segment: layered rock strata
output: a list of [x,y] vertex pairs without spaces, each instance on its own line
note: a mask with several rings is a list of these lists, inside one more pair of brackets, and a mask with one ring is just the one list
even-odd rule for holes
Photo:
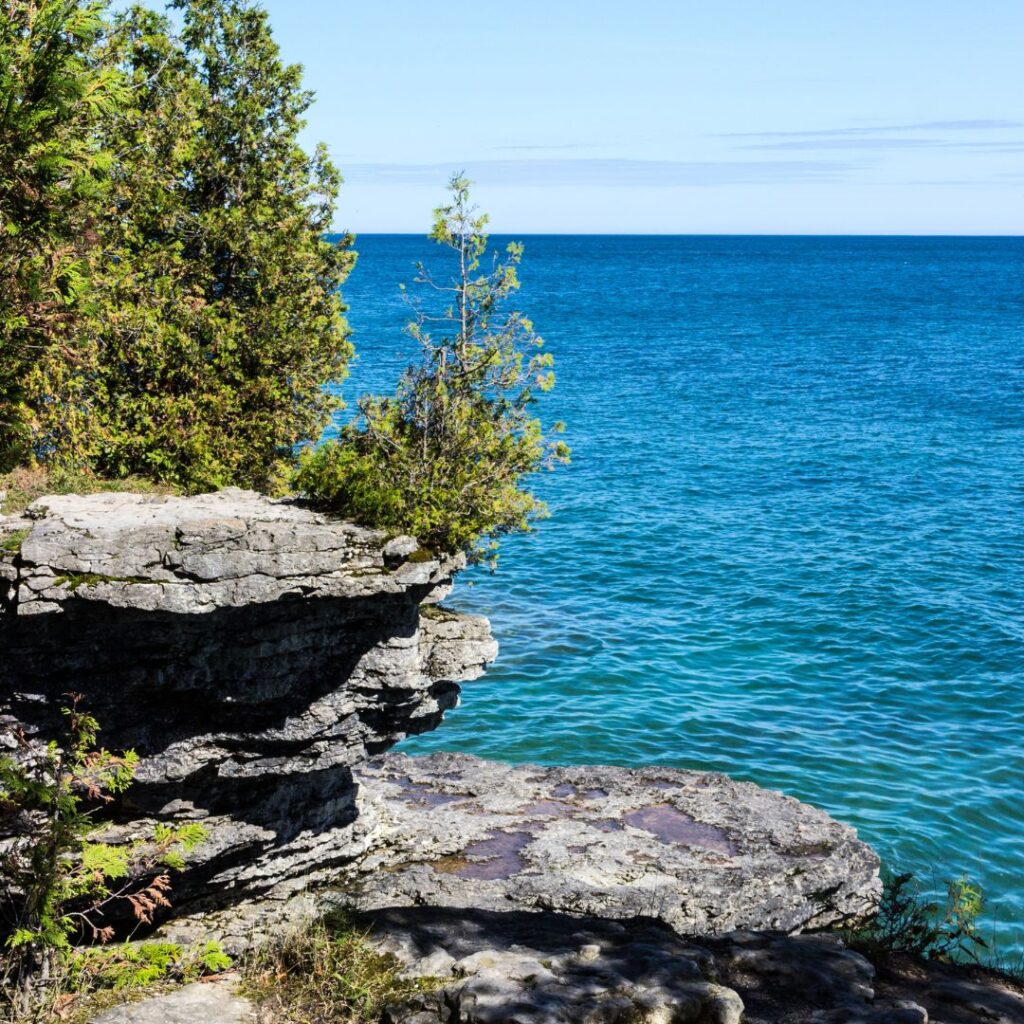
[[458,561],[436,559],[409,537],[392,538],[249,492],[228,490],[191,499],[110,494],[40,498],[21,521],[0,524],[8,539],[0,564],[0,706],[9,746],[19,731],[41,739],[60,734],[60,708],[74,691],[101,724],[103,743],[114,750],[134,748],[141,757],[138,773],[115,815],[121,833],[142,834],[152,820],[202,820],[210,835],[174,888],[178,909],[198,901],[231,902],[275,889],[306,886],[367,848],[374,817],[363,813],[351,768],[408,735],[434,728],[458,698],[458,682],[478,677],[497,652],[486,620],[432,606],[449,589]]

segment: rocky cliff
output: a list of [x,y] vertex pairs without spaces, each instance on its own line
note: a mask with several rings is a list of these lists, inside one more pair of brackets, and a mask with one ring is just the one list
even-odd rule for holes
[[856,919],[872,906],[879,890],[878,859],[848,828],[798,801],[717,775],[660,769],[550,768],[496,765],[465,757],[410,758],[383,753],[403,737],[434,728],[458,699],[459,683],[477,677],[497,652],[487,621],[439,606],[461,564],[423,551],[415,541],[333,521],[296,504],[231,490],[189,499],[114,494],[39,499],[20,521],[0,523],[9,550],[0,557],[0,645],[5,683],[0,705],[10,744],[19,730],[42,739],[56,734],[65,693],[78,692],[102,724],[104,745],[141,754],[137,780],[113,812],[111,835],[136,835],[157,820],[201,820],[210,833],[174,890],[180,928],[198,927],[244,943],[256,920],[277,921],[310,900],[297,891],[330,881],[337,901],[371,912],[408,905],[497,914],[543,911],[601,919],[655,919],[679,934],[719,934],[741,928],[789,931]]
[[296,505],[234,489],[190,499],[119,494],[49,497],[36,502],[23,520],[0,523],[9,540],[0,565],[0,658],[3,669],[2,707],[7,725],[44,738],[57,734],[64,695],[75,691],[101,723],[103,743],[113,749],[133,748],[142,756],[136,780],[116,814],[122,830],[135,831],[150,819],[201,819],[211,836],[175,889],[179,908],[214,895],[221,903],[319,879],[364,848],[374,823],[362,810],[351,768],[408,735],[434,728],[458,699],[458,682],[476,678],[497,652],[486,620],[433,608],[450,587],[458,561],[436,559],[411,540],[332,521]]

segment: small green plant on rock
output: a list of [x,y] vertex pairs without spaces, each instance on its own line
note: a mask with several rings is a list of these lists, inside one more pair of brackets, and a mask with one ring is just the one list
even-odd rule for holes
[[0,550],[9,553],[15,554],[19,552],[24,541],[27,537],[30,531],[27,529],[19,529],[0,535]]
[[151,494],[174,494],[176,490],[169,485],[159,484],[138,476],[114,480],[105,479],[87,471],[74,471],[59,467],[36,466],[22,466],[0,476],[0,491],[4,495],[0,504],[0,514],[13,515],[23,512],[37,498],[48,495],[69,494],[88,494],[106,492],[125,492]]
[[984,907],[984,897],[980,888],[965,877],[947,882],[945,904],[930,899],[923,894],[912,873],[902,873],[886,877],[877,915],[868,926],[847,936],[850,945],[869,956],[892,953],[901,953],[924,959],[981,961],[981,951],[988,949],[978,930],[978,920]]
[[81,992],[107,988],[117,991],[141,988],[163,981],[191,982],[207,975],[219,973],[231,967],[232,962],[218,942],[208,941],[188,948],[173,942],[126,942],[110,947],[90,947],[76,950],[67,957],[70,987]]
[[73,694],[64,714],[67,728],[65,740],[35,747],[21,735],[18,751],[0,758],[0,935],[6,948],[0,986],[3,999],[24,1013],[45,994],[68,966],[74,939],[105,943],[114,937],[111,911],[124,911],[139,924],[150,924],[160,909],[168,906],[172,871],[184,867],[184,857],[207,837],[203,826],[191,822],[178,827],[158,824],[150,837],[119,845],[98,840],[94,812],[130,787],[138,757],[130,750],[118,756],[96,746],[98,723],[81,708],[79,696]]

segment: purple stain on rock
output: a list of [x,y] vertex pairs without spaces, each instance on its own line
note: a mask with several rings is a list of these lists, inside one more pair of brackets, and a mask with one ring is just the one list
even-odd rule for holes
[[604,798],[608,796],[608,791],[601,788],[593,788],[582,792],[576,785],[569,783],[561,783],[553,788],[551,791],[552,796],[556,798],[563,798],[591,800]]
[[643,807],[622,816],[625,823],[648,832],[664,843],[704,848],[725,854],[734,854],[737,850],[726,832],[719,828],[698,822],[688,815],[667,804]]
[[523,851],[533,838],[532,833],[525,831],[510,832],[492,831],[489,839],[478,841],[467,846],[461,856],[468,858],[483,858],[479,860],[472,860],[451,873],[463,878],[482,880],[504,880],[524,870],[527,866],[521,855]]
[[437,807],[467,799],[465,794],[451,794],[438,791],[427,785],[413,781],[407,776],[392,779],[402,790],[402,799],[405,803],[418,806]]
[[613,832],[622,831],[624,827],[622,823],[614,819],[588,819],[587,823],[599,831],[608,833]]
[[465,796],[461,794],[451,794],[428,790],[423,792],[415,801],[418,805],[424,805],[428,807],[436,807],[465,800]]

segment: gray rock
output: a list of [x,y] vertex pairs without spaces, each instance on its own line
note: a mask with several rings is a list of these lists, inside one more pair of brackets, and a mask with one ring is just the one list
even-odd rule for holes
[[784,1009],[807,1008],[811,1021],[874,1019],[874,968],[863,956],[847,948],[837,936],[825,934],[794,937],[750,932],[738,932],[708,943],[722,981],[742,994],[750,1021],[774,1021]]
[[876,989],[879,999],[888,1001],[894,1012],[918,1012],[918,1020],[939,1024],[1024,1024],[1024,980],[1012,978],[975,965],[923,962],[903,955],[893,955],[880,961]]
[[19,550],[0,559],[5,589],[0,594],[0,659],[6,684],[0,698],[0,731],[9,742],[18,728],[42,739],[57,734],[66,692],[78,691],[101,724],[103,743],[114,749],[135,748],[143,760],[107,836],[139,835],[156,820],[201,820],[210,834],[174,887],[175,906],[214,905],[314,883],[367,846],[375,825],[372,810],[363,811],[350,768],[409,735],[432,729],[458,700],[459,681],[478,677],[497,651],[486,620],[431,606],[421,618],[421,604],[448,590],[460,559],[437,560],[408,537],[393,538],[249,492],[228,490],[187,499],[117,494],[42,497],[29,508],[29,533]]
[[[501,765],[449,754],[417,759],[381,753],[405,736],[434,728],[458,698],[458,682],[476,678],[497,652],[486,621],[442,607],[461,560],[434,558],[409,537],[392,538],[248,492],[231,490],[187,499],[112,494],[42,498],[22,518],[0,520],[0,533],[29,530],[18,552],[0,552],[0,750],[16,752],[56,733],[64,693],[81,691],[112,749],[135,748],[142,757],[137,780],[105,826],[108,839],[144,835],[157,820],[202,820],[210,834],[172,894],[180,917],[165,926],[181,942],[221,937],[235,954],[340,902],[368,913],[376,943],[398,956],[407,975],[439,977],[442,985],[386,1012],[392,1024],[447,1022],[702,1022],[716,1024],[965,1024],[982,1019],[1007,1024],[1024,1022],[1024,996],[1008,983],[948,965],[915,965],[904,975],[892,966],[880,982],[870,964],[833,936],[783,934],[856,920],[874,907],[879,892],[878,859],[848,828],[803,803],[720,775],[664,769],[564,768]],[[225,979],[101,1014],[94,1024],[238,1024],[254,1014]]]
[[350,890],[344,898],[367,908],[411,903],[659,919],[681,933],[721,933],[740,928],[792,930],[856,919],[872,906],[878,894],[877,858],[848,828],[800,802],[713,774],[647,769],[514,767],[447,755],[367,761],[407,735],[434,728],[458,698],[458,682],[478,677],[497,651],[485,619],[453,613],[435,602],[448,591],[461,560],[437,560],[407,537],[395,538],[325,517],[291,502],[231,490],[187,499],[116,494],[43,498],[31,507],[21,551],[3,559],[8,586],[0,612],[0,647],[8,685],[0,705],[10,743],[17,728],[41,739],[56,734],[63,693],[81,691],[112,749],[133,748],[142,756],[135,783],[116,807],[105,838],[139,837],[159,821],[201,820],[210,832],[172,893],[186,933],[199,913],[228,909],[203,923],[241,945],[254,917],[265,930],[310,910],[303,892],[329,882]]
[[91,1019],[89,1024],[255,1024],[256,1014],[253,1005],[246,999],[237,994],[233,979],[221,978],[210,981],[190,984],[168,994],[116,1007]]
[[880,889],[878,857],[851,830],[818,810],[786,796],[716,774],[649,768],[638,770],[603,767],[550,768],[492,763],[462,755],[439,754],[427,757],[388,755],[354,769],[365,804],[377,820],[374,846],[343,871],[339,885],[350,890],[350,899],[361,909],[424,904],[459,908],[548,910],[617,919],[642,917],[661,920],[681,934],[709,935],[743,929],[790,931],[854,921],[874,907]]
[[449,1020],[475,1024],[564,1024],[571,1022],[702,1022],[706,1024],[739,1024],[744,1007],[737,993],[713,981],[708,951],[680,939],[666,928],[648,923],[600,921],[552,913],[506,912],[406,906],[378,911],[367,916],[373,942],[405,963],[409,976],[432,977],[440,981],[441,990],[390,1009],[386,1019],[391,1024],[407,1024]]
[[1024,987],[969,966],[907,960],[904,974],[886,969],[886,982],[879,984],[872,965],[833,934],[782,935],[777,933],[739,932],[696,940],[683,938],[659,923],[572,917],[551,912],[497,911],[422,906],[381,909],[365,915],[371,941],[403,962],[409,975],[434,978],[439,991],[390,1009],[387,1020],[393,1024],[431,1024],[450,1021],[576,1022],[698,1021],[710,1024],[930,1024],[1020,1024],[1024,1019]]

